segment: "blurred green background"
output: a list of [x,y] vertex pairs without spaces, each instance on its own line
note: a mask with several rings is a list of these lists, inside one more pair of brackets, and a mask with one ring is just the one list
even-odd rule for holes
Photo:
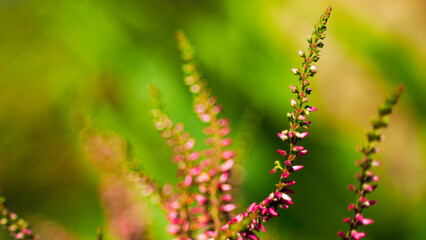
[[[360,156],[354,148],[365,141],[364,134],[369,125],[369,119],[387,94],[400,83],[406,84],[406,92],[390,119],[390,128],[384,131],[387,139],[382,145],[383,152],[377,157],[385,163],[377,170],[381,177],[378,190],[371,195],[379,203],[365,212],[365,216],[375,220],[375,224],[361,228],[368,233],[367,239],[426,239],[425,149],[426,133],[425,121],[426,113],[426,2],[422,0],[390,1],[257,0],[235,1],[214,0],[52,1],[0,0],[0,188],[8,200],[8,206],[34,225],[52,220],[56,227],[77,239],[95,239],[97,226],[105,225],[104,208],[99,198],[99,172],[85,159],[73,117],[75,112],[83,109],[98,129],[108,129],[128,139],[146,170],[161,182],[173,181],[176,168],[170,161],[170,154],[163,141],[153,129],[149,113],[150,104],[148,86],[154,82],[162,91],[166,109],[174,120],[184,122],[187,130],[200,140],[202,127],[192,110],[192,99],[181,78],[181,64],[174,36],[175,29],[182,29],[194,45],[198,62],[212,90],[224,107],[223,115],[232,119],[233,136],[248,142],[241,174],[243,182],[239,194],[239,205],[243,208],[253,201],[259,201],[272,190],[276,178],[269,173],[282,142],[275,135],[287,126],[285,114],[289,109],[291,95],[288,86],[297,82],[289,69],[301,65],[296,51],[307,47],[306,39],[326,7],[331,4],[333,8],[322,57],[318,65],[319,72],[312,82],[314,89],[311,102],[321,110],[312,115],[312,130],[307,145],[311,152],[303,159],[305,169],[296,176],[294,206],[284,211],[279,219],[273,219],[267,227],[269,235],[263,239],[335,239],[337,230],[347,230],[341,219],[349,215],[346,208],[354,198],[345,185],[355,182],[353,176],[358,169],[353,162]],[[150,220],[153,239],[172,239],[165,234],[165,216],[158,207],[149,207],[141,218]],[[5,230],[0,230],[0,239],[9,239]],[[58,234],[50,239],[67,239]],[[115,238],[107,230],[107,239]]]

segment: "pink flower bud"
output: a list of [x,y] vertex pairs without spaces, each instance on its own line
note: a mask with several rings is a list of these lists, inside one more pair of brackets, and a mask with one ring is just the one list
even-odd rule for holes
[[304,149],[304,147],[302,146],[295,146],[294,149],[294,151],[300,151]]
[[186,175],[186,177],[185,177],[183,185],[186,187],[189,187],[191,185],[192,181],[192,177],[190,175]]
[[351,220],[351,218],[347,217],[345,218],[344,218],[343,222],[345,223],[349,223]]
[[193,152],[189,155],[189,160],[193,161],[197,160],[200,156],[200,153],[197,151]]
[[319,110],[315,107],[309,107],[306,109],[310,112],[313,112]]
[[342,239],[346,237],[346,234],[344,232],[340,231],[336,234],[341,238],[342,238]]
[[219,178],[219,182],[221,183],[224,183],[228,180],[229,174],[228,172],[224,172],[224,174],[223,172]]
[[284,172],[282,175],[283,178],[288,178],[290,175],[290,173],[288,172]]
[[348,210],[353,210],[355,206],[354,204],[350,204],[348,208]]
[[309,132],[302,132],[304,133],[300,133],[296,136],[299,138],[303,138],[302,139],[306,137],[308,134],[309,136]]
[[257,210],[257,206],[256,202],[254,202],[247,208],[247,212],[253,212]]
[[354,239],[357,240],[358,240],[366,236],[367,235],[363,232],[357,232],[356,230],[352,230],[351,234]]
[[291,161],[290,160],[286,160],[285,163],[287,165],[291,165]]
[[290,186],[295,184],[297,182],[295,181],[290,181],[288,180],[284,182],[286,185],[286,186]]
[[292,91],[293,92],[297,92],[298,91],[297,87],[293,86],[290,86],[290,88]]
[[229,184],[222,184],[221,186],[221,190],[227,192],[225,191],[230,191],[232,188],[233,187]]
[[297,106],[297,104],[295,100],[293,99],[291,99],[291,105],[294,109],[295,106]]
[[206,122],[206,123],[211,121],[211,115],[204,113],[202,114],[200,114],[199,117],[202,122]]
[[230,138],[226,138],[221,141],[221,146],[225,147],[231,145],[232,143],[232,139]]
[[222,157],[227,160],[228,159],[232,158],[235,154],[236,153],[232,150],[227,150],[229,151],[226,151],[222,153]]
[[205,182],[210,180],[210,178],[209,174],[205,173],[201,173],[197,178],[197,182],[200,183]]
[[278,214],[275,210],[274,208],[269,208],[268,212],[272,215],[274,216],[278,216]]
[[297,171],[303,168],[305,166],[301,165],[296,165],[292,167],[292,171]]
[[282,193],[282,199],[288,201],[292,201],[292,198],[286,194],[284,193]]
[[281,133],[277,133],[278,137],[282,139],[283,141],[287,139],[288,138],[285,134]]
[[189,174],[193,176],[196,175],[200,174],[202,170],[202,168],[200,167],[197,167],[193,168],[189,170]]
[[196,194],[194,198],[195,198],[195,200],[199,203],[197,204],[202,205],[206,203],[207,201],[207,197],[204,197],[206,196],[200,194]]
[[226,225],[222,226],[221,229],[223,231],[224,231],[228,230],[229,226],[227,223]]
[[271,169],[270,173],[273,174],[277,171],[276,170],[274,167],[273,169]]
[[280,155],[285,156],[287,155],[286,151],[279,149],[277,151]]
[[308,151],[309,150],[305,149],[301,151],[296,155],[299,157],[301,157],[307,153]]
[[231,201],[232,200],[232,196],[230,194],[226,194],[222,196],[222,201]]
[[169,224],[167,227],[167,232],[172,235],[174,235],[178,233],[180,229],[180,227],[178,225],[174,224]]
[[292,131],[289,132],[289,137],[292,138],[294,137],[294,132]]
[[218,124],[222,127],[224,126],[228,126],[230,123],[230,119],[226,118],[223,118],[218,120]]
[[229,212],[234,210],[236,209],[236,205],[231,203],[232,204],[228,204],[221,206],[221,210],[225,212]]
[[291,71],[296,75],[300,75],[300,73],[299,69],[295,68],[292,68]]
[[232,168],[234,164],[234,160],[232,159],[230,159],[228,160],[220,166],[220,170],[223,172],[228,171]]

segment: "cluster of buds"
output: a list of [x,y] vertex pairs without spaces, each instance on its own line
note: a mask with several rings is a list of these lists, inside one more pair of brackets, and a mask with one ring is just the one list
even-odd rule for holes
[[207,148],[203,151],[194,151],[195,139],[191,138],[188,132],[183,132],[183,123],[174,124],[162,110],[158,90],[154,87],[150,90],[154,100],[154,108],[152,112],[155,127],[160,132],[162,137],[166,139],[166,143],[172,148],[172,161],[178,165],[178,176],[182,180],[177,184],[175,193],[168,199],[164,205],[167,212],[167,217],[170,222],[168,232],[179,239],[195,239],[200,240],[216,238],[221,226],[230,219],[230,214],[237,207],[232,201],[230,193],[232,186],[229,182],[230,172],[234,164],[235,151],[226,149],[232,144],[232,139],[227,137],[231,129],[229,120],[218,116],[222,108],[206,86],[206,82],[202,81],[193,58],[193,50],[189,42],[182,32],[177,32],[176,36],[184,63],[183,67],[184,79],[194,97],[194,110],[201,121],[208,124],[203,131],[207,137],[205,141]]
[[33,232],[29,227],[29,223],[24,220],[18,217],[15,213],[10,211],[5,205],[5,198],[0,194],[0,225],[8,230],[10,234],[14,239],[31,240],[39,240],[39,239]]
[[377,200],[368,200],[367,195],[377,188],[376,182],[380,179],[370,168],[380,166],[382,164],[378,161],[373,159],[373,154],[377,153],[381,150],[374,145],[384,139],[383,135],[380,133],[380,129],[387,127],[388,123],[387,117],[392,111],[392,107],[397,103],[405,87],[401,84],[397,89],[385,102],[379,109],[377,118],[371,118],[372,130],[367,133],[367,143],[365,146],[359,147],[359,151],[363,154],[362,160],[358,160],[357,164],[361,169],[361,173],[357,173],[355,176],[359,183],[358,187],[352,184],[348,186],[350,191],[356,194],[356,202],[349,205],[348,210],[354,212],[353,217],[346,217],[343,222],[349,224],[349,229],[346,233],[342,231],[338,231],[338,235],[341,239],[350,240],[354,239],[357,240],[366,236],[366,232],[358,232],[357,230],[359,226],[372,224],[375,221],[365,218],[362,214],[363,210],[375,204]]
[[290,86],[292,93],[296,94],[296,99],[291,99],[290,104],[294,111],[286,114],[290,124],[289,128],[277,134],[280,139],[288,143],[289,147],[288,152],[284,150],[278,149],[278,154],[284,159],[275,161],[271,174],[280,172],[280,178],[275,191],[259,204],[254,203],[244,212],[231,219],[222,229],[225,233],[225,239],[248,239],[257,240],[258,238],[254,231],[266,231],[261,223],[279,215],[277,211],[280,208],[286,209],[293,204],[292,199],[288,194],[294,194],[294,191],[288,188],[296,182],[289,179],[290,175],[295,172],[302,169],[304,165],[295,165],[295,160],[305,155],[309,151],[297,143],[308,136],[309,132],[303,131],[303,129],[309,129],[311,122],[306,119],[311,112],[317,111],[317,108],[307,105],[312,89],[309,82],[309,78],[314,76],[317,72],[317,70],[313,63],[319,61],[320,49],[325,45],[320,41],[325,38],[326,24],[330,16],[331,10],[330,6],[321,17],[312,34],[308,39],[309,44],[307,53],[299,51],[300,56],[303,60],[301,69],[293,68],[292,72],[299,77],[300,87]]

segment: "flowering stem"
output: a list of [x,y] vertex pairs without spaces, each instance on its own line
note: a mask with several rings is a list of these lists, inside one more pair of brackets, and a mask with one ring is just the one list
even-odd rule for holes
[[211,237],[215,237],[223,223],[229,220],[229,213],[236,208],[235,204],[231,203],[232,199],[230,195],[224,193],[231,190],[231,185],[227,183],[231,169],[234,163],[234,152],[226,149],[232,142],[229,138],[224,138],[230,133],[230,120],[217,117],[222,108],[217,102],[216,98],[212,96],[204,81],[202,81],[193,57],[193,49],[189,42],[181,31],[177,31],[176,35],[183,62],[184,60],[183,69],[185,82],[189,87],[190,92],[193,94],[195,111],[201,121],[210,124],[204,129],[204,133],[210,137],[206,139],[206,144],[211,147],[203,152],[206,159],[202,161],[203,168],[203,172],[209,175],[208,180],[201,184],[201,193],[205,190],[208,195],[206,207],[210,207],[212,229],[214,233]]
[[248,207],[246,211],[238,215],[221,228],[223,232],[222,239],[248,239],[257,240],[258,238],[253,231],[266,231],[261,222],[268,221],[270,218],[280,216],[277,212],[278,208],[287,208],[293,204],[291,197],[287,194],[295,193],[288,187],[296,183],[288,179],[290,174],[304,168],[300,165],[294,165],[295,159],[299,158],[306,154],[307,150],[302,146],[297,145],[299,141],[305,138],[310,132],[298,132],[299,127],[309,129],[310,122],[306,120],[307,116],[312,112],[317,110],[317,108],[307,105],[308,97],[312,92],[312,88],[310,88],[308,79],[317,73],[316,68],[313,63],[319,61],[320,50],[324,45],[321,40],[325,39],[326,24],[330,16],[331,8],[329,6],[321,17],[312,34],[307,40],[309,44],[307,54],[299,50],[299,55],[303,58],[302,69],[293,68],[292,70],[295,75],[299,76],[300,88],[292,86],[290,88],[297,96],[297,100],[291,99],[291,105],[294,110],[292,113],[286,113],[290,123],[288,129],[277,134],[283,141],[287,141],[289,145],[289,151],[278,150],[279,154],[284,157],[283,163],[279,161],[275,161],[275,166],[270,173],[281,172],[280,178],[275,191],[259,204],[254,202]]
[[357,232],[358,226],[371,224],[375,221],[363,217],[362,214],[363,210],[376,203],[376,200],[368,200],[365,196],[375,190],[378,185],[372,185],[379,180],[379,177],[372,172],[371,167],[375,167],[380,165],[380,162],[372,159],[372,155],[379,152],[379,150],[375,145],[384,138],[379,129],[387,127],[388,123],[387,116],[392,112],[392,108],[397,102],[405,88],[401,84],[397,89],[385,102],[379,109],[377,118],[372,118],[371,122],[372,126],[372,130],[367,133],[367,144],[358,150],[363,154],[362,160],[356,162],[361,168],[361,173],[356,175],[356,177],[359,181],[358,188],[353,185],[349,185],[349,189],[357,195],[356,201],[354,204],[350,204],[348,209],[354,211],[353,218],[344,218],[344,222],[349,224],[349,228],[348,232],[338,232],[338,236],[342,239],[349,240],[353,239],[358,240],[367,235],[363,232]]
[[39,240],[38,238],[29,227],[29,224],[23,219],[18,217],[15,213],[10,211],[6,206],[5,203],[5,198],[1,195],[1,191],[0,194],[0,226],[4,227],[5,228],[9,231],[10,235],[16,239],[31,240]]

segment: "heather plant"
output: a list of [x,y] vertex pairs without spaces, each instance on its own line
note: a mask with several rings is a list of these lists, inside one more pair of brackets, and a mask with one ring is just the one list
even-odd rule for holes
[[[233,141],[229,136],[231,130],[229,119],[222,117],[222,107],[207,85],[194,60],[194,50],[182,31],[177,31],[176,36],[182,60],[183,79],[193,97],[194,110],[200,120],[206,125],[203,129],[206,147],[202,150],[196,150],[196,140],[184,128],[184,124],[173,122],[167,114],[163,106],[160,91],[153,85],[150,89],[153,105],[151,113],[155,127],[171,149],[173,163],[177,165],[177,184],[160,184],[145,172],[127,142],[117,135],[109,132],[97,132],[87,126],[80,131],[85,155],[100,171],[103,176],[101,182],[102,202],[106,211],[108,226],[115,236],[121,239],[141,239],[149,238],[149,234],[144,233],[150,229],[143,220],[139,222],[136,216],[141,207],[134,202],[133,193],[128,187],[128,179],[154,204],[160,204],[165,211],[168,222],[167,232],[177,240],[214,240],[258,240],[258,232],[266,230],[264,224],[273,218],[280,216],[281,209],[288,209],[293,203],[291,186],[295,184],[293,175],[303,168],[301,161],[308,151],[301,143],[308,136],[311,123],[309,116],[318,109],[310,104],[309,98],[313,90],[310,83],[317,72],[316,64],[319,60],[324,43],[326,27],[332,8],[328,7],[315,26],[311,36],[307,38],[308,46],[307,51],[298,51],[302,61],[301,67],[290,69],[298,79],[296,86],[290,86],[290,91],[294,94],[294,98],[290,100],[291,112],[287,113],[289,127],[277,134],[284,144],[284,148],[276,150],[281,159],[271,163],[271,174],[277,175],[278,180],[268,196],[260,202],[253,202],[243,212],[236,214],[237,207],[233,199],[234,188],[231,179],[237,151],[232,148]],[[344,222],[349,224],[348,232],[337,232],[340,239],[360,239],[366,236],[366,232],[357,232],[359,226],[373,224],[373,220],[363,217],[363,210],[375,204],[376,200],[371,200],[366,196],[376,189],[379,177],[370,169],[381,164],[372,156],[379,151],[376,144],[384,139],[380,130],[388,125],[387,117],[398,100],[404,89],[401,85],[385,102],[379,109],[378,117],[371,119],[372,130],[367,133],[367,144],[358,149],[364,155],[357,163],[361,170],[356,176],[359,182],[358,186],[349,185],[349,189],[356,194],[356,202],[349,205],[349,210],[353,211],[353,217],[345,218]],[[0,205],[1,209],[0,224],[6,227],[15,239],[38,239],[29,228],[27,223],[8,210],[4,204],[4,199],[0,194]],[[99,229],[97,239],[103,239],[102,229]]]

